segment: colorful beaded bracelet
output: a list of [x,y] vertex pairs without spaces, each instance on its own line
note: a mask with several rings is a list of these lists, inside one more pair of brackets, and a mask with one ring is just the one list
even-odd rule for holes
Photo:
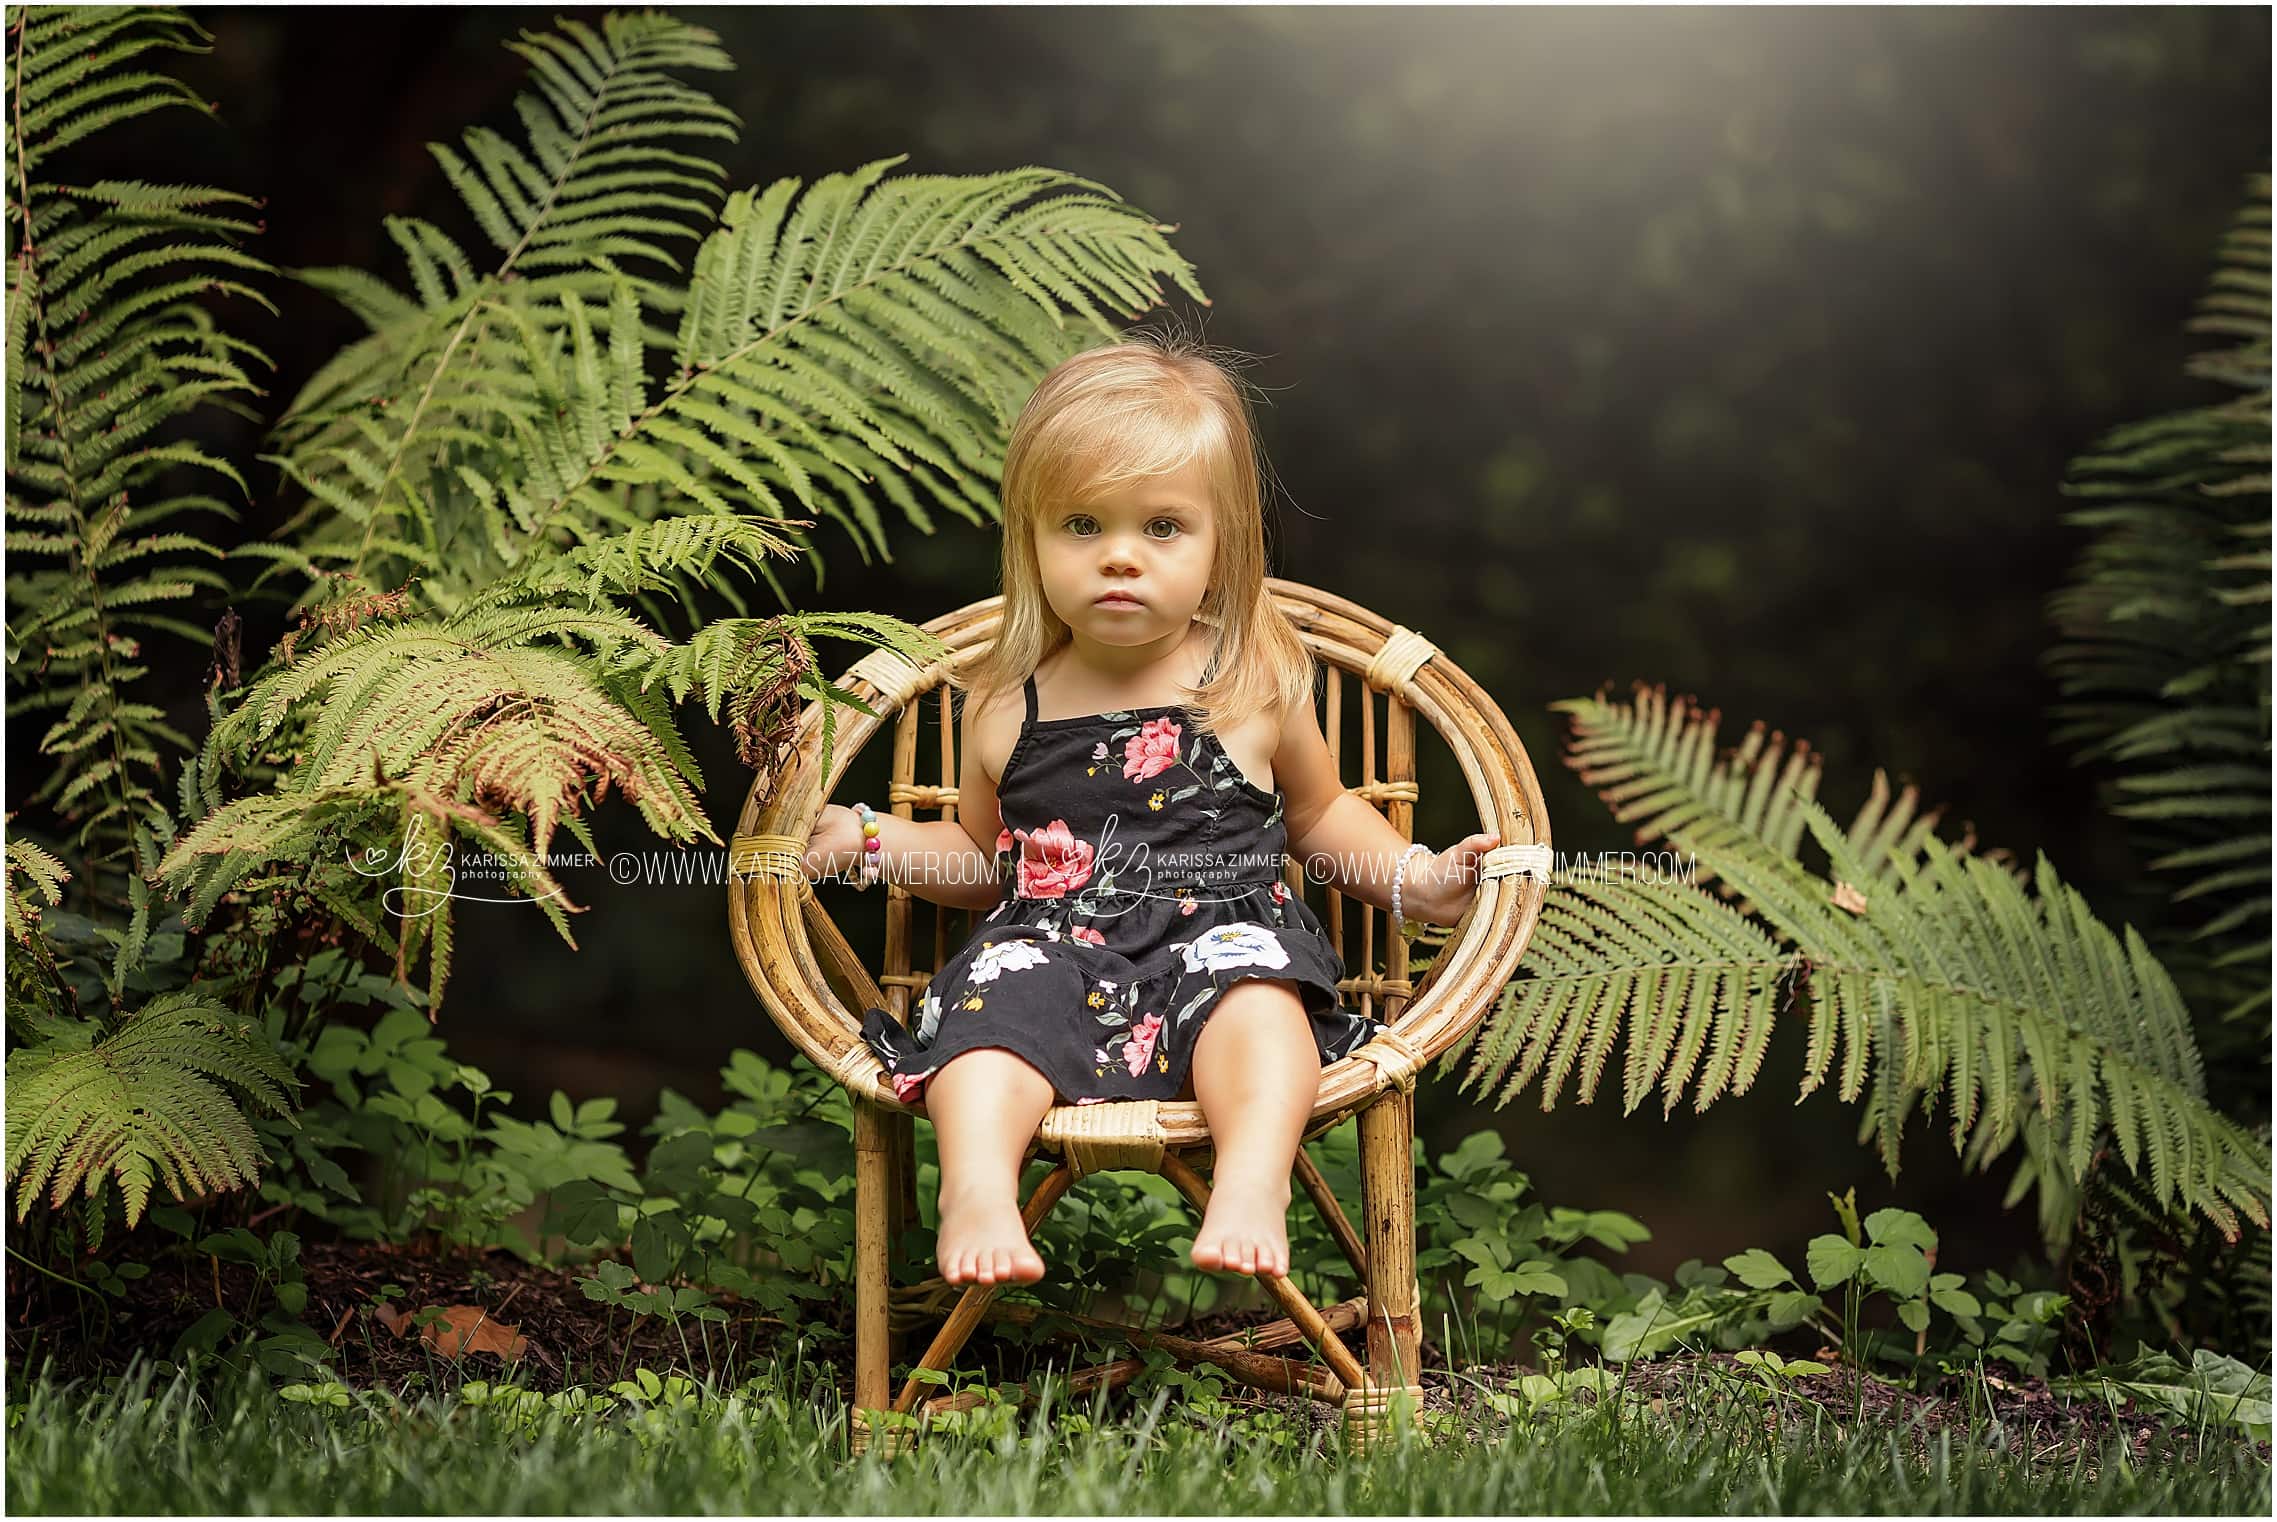
[[880,837],[879,816],[866,802],[858,802],[851,806],[860,818],[863,838],[863,847],[859,865],[858,887],[865,889],[873,883],[883,881],[882,862],[882,841]]

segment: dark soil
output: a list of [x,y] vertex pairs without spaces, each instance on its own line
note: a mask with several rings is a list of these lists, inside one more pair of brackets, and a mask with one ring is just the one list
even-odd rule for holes
[[[730,1319],[722,1324],[681,1323],[687,1346],[665,1320],[599,1305],[577,1288],[591,1269],[546,1269],[502,1252],[439,1255],[379,1243],[306,1243],[301,1256],[309,1297],[302,1321],[337,1349],[337,1376],[354,1387],[384,1386],[402,1395],[453,1387],[462,1380],[508,1378],[532,1390],[604,1385],[639,1367],[731,1381],[755,1365],[795,1354],[814,1378],[850,1397],[852,1293],[812,1303],[797,1329],[727,1293],[714,1298]],[[1786,1384],[1801,1400],[1778,1402],[1791,1427],[1848,1430],[1855,1401],[1869,1430],[1910,1432],[1917,1450],[1948,1432],[1958,1449],[1974,1442],[2048,1463],[2094,1455],[2116,1434],[2142,1459],[2164,1454],[2188,1435],[2095,1402],[2056,1396],[2042,1380],[1993,1373],[1973,1396],[1960,1380],[1919,1393],[1838,1367]],[[109,1334],[89,1299],[12,1261],[6,1332],[7,1362],[17,1374],[51,1361],[59,1379],[123,1372],[136,1351],[165,1358],[184,1330],[218,1304],[243,1313],[255,1285],[251,1268],[177,1253],[159,1258],[110,1308]],[[1756,1375],[1727,1353],[1671,1356],[1628,1366],[1626,1387],[1671,1417],[1702,1414],[1700,1404],[1739,1396]],[[453,1358],[409,1326],[398,1336],[376,1312],[385,1304],[389,1314],[431,1306],[474,1306],[528,1342],[517,1367],[486,1351]],[[1425,1372],[1425,1407],[1457,1417],[1474,1438],[1498,1432],[1506,1419],[1487,1410],[1479,1387],[1500,1392],[1529,1367],[1512,1362],[1468,1365],[1457,1377]],[[1046,1354],[984,1324],[953,1362],[997,1382],[1017,1381],[1042,1369]],[[1227,1398],[1261,1410],[1280,1410],[1313,1430],[1334,1425],[1340,1414],[1321,1403],[1228,1385]],[[1250,1311],[1201,1315],[1177,1330],[1204,1339],[1272,1318]],[[905,1336],[896,1354],[897,1377],[922,1350],[928,1331]],[[1425,1369],[1445,1369],[1445,1351],[1425,1340]],[[1119,1356],[1097,1342],[1076,1361],[1087,1364]],[[1053,1347],[1052,1364],[1067,1367],[1065,1344]],[[401,1286],[402,1296],[383,1300],[386,1285]]]

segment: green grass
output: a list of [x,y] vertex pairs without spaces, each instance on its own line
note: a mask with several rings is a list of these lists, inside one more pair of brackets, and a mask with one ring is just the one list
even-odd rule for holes
[[1160,1388],[1098,1421],[1052,1397],[1030,1412],[984,1407],[971,1431],[932,1434],[914,1455],[846,1463],[841,1409],[825,1371],[771,1366],[731,1390],[616,1402],[607,1413],[562,1411],[531,1395],[532,1411],[430,1395],[408,1400],[333,1386],[335,1406],[283,1400],[260,1378],[195,1382],[141,1365],[104,1389],[42,1376],[14,1383],[7,1412],[6,1503],[12,1514],[486,1513],[1201,1514],[1316,1513],[2268,1513],[2270,1467],[2252,1448],[2228,1438],[2179,1436],[2182,1451],[2154,1463],[2129,1460],[2117,1446],[2034,1465],[1981,1434],[1887,1429],[1842,1434],[1826,1415],[1787,1421],[1777,1437],[1750,1402],[1702,1402],[1685,1418],[1580,1406],[1507,1424],[1482,1404],[1464,1415],[1491,1435],[1411,1444],[1358,1459],[1300,1414]]

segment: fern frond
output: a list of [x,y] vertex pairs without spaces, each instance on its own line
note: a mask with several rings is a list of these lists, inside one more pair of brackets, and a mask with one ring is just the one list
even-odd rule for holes
[[[434,600],[453,608],[452,589],[482,585],[495,562],[457,571],[456,549],[483,553],[484,503],[519,488],[529,446],[555,447],[539,435],[556,401],[584,437],[577,457],[555,460],[553,473],[574,472],[599,445],[590,397],[565,395],[566,382],[597,378],[584,364],[565,377],[543,349],[565,328],[582,321],[576,303],[597,297],[611,306],[617,406],[637,400],[642,306],[674,307],[676,296],[626,268],[627,259],[677,270],[680,262],[660,241],[700,237],[711,226],[722,167],[670,145],[693,139],[735,139],[736,115],[667,71],[733,67],[710,31],[657,13],[610,14],[597,31],[573,20],[507,45],[530,64],[533,87],[515,102],[527,138],[518,143],[487,129],[470,129],[457,149],[433,143],[430,151],[499,255],[483,270],[440,230],[413,218],[390,218],[386,227],[409,262],[414,294],[405,297],[362,271],[310,271],[303,277],[343,298],[375,327],[372,336],[318,371],[275,430],[283,452],[272,457],[313,499],[304,553],[362,576],[369,562],[394,558],[405,564],[373,576],[383,584],[414,568],[448,582]],[[469,493],[461,470],[485,484]]]
[[91,1022],[72,1039],[11,1052],[7,1061],[6,1164],[21,1221],[44,1189],[51,1207],[60,1209],[76,1189],[94,1197],[106,1177],[115,1178],[125,1199],[127,1226],[138,1224],[155,1183],[163,1181],[176,1197],[258,1183],[261,1151],[241,1105],[248,1102],[279,1115],[291,1114],[286,1090],[298,1083],[256,1024],[187,990],[158,996],[111,1034],[96,1041]]
[[1887,819],[1845,832],[1799,787],[1783,803],[1826,855],[1830,876],[1822,879],[1742,823],[1765,814],[1705,807],[1700,798],[1732,797],[1732,784],[1697,762],[1703,731],[1646,710],[1635,730],[1605,722],[1604,708],[1574,701],[1575,745],[1624,796],[1616,808],[1650,795],[1677,850],[1692,851],[1749,905],[1745,914],[1684,883],[1561,881],[1546,899],[1526,968],[1474,1036],[1465,1086],[1502,1084],[1498,1104],[1541,1075],[1546,1109],[1575,1070],[1586,1102],[1624,1018],[1630,1031],[1624,1100],[1631,1109],[1658,1077],[1670,1107],[1697,1065],[1696,1107],[1753,1079],[1785,975],[1799,968],[1809,1022],[1801,1092],[1807,1095],[1834,1070],[1843,1099],[1866,1099],[1860,1123],[1893,1174],[1909,1113],[1942,1096],[1951,1107],[1954,1146],[1979,1166],[2022,1142],[2030,1160],[2019,1187],[2037,1180],[2069,1201],[2106,1136],[2161,1203],[2182,1202],[2233,1236],[2242,1217],[2268,1224],[2268,1146],[2205,1103],[2205,1077],[2182,996],[2139,934],[2114,935],[2042,856],[2029,883],[1928,833],[1872,865],[1867,854],[1891,840]]
[[[221,552],[192,532],[150,533],[153,524],[190,512],[230,512],[213,496],[160,494],[178,466],[246,486],[231,463],[170,435],[187,416],[213,406],[241,412],[236,396],[260,393],[245,366],[270,363],[255,347],[222,331],[202,301],[236,295],[275,311],[253,278],[274,272],[237,245],[261,226],[231,213],[254,200],[227,190],[110,179],[79,186],[53,183],[45,169],[56,151],[151,111],[183,106],[210,116],[208,105],[179,80],[133,63],[153,53],[205,51],[209,35],[183,12],[167,7],[36,7],[11,9],[9,148],[12,167],[7,286],[8,665],[11,682],[63,710],[38,743],[52,762],[28,801],[46,805],[72,830],[71,848],[87,860],[82,885],[97,900],[131,899],[142,923],[134,866],[173,832],[156,788],[164,756],[190,743],[131,691],[147,673],[138,639],[148,630],[204,642],[206,634],[171,610],[229,583],[205,564]],[[131,927],[108,977],[116,994],[141,941]]]
[[[1987,1072],[2015,1070],[2018,1082],[1996,1084],[1976,1124],[1989,1128],[1995,1150],[2014,1140],[2026,1098],[2058,1133],[2066,1178],[2083,1178],[2100,1130],[2109,1124],[2130,1170],[2145,1165],[2159,1199],[2187,1203],[2234,1236],[2239,1212],[2266,1226],[2269,1164],[2266,1147],[2204,1103],[2204,1077],[2183,1006],[2171,982],[2130,927],[2124,945],[2040,856],[2032,896],[2010,876],[1980,861],[1955,859],[1940,843],[1929,843],[1926,868],[1938,881],[1930,893],[1912,877],[1873,896],[1858,921],[1872,941],[1869,957],[1851,964],[1820,955],[1809,926],[1767,916],[1820,966],[1870,979],[1900,1026],[1910,1063],[1884,1061],[1876,1110],[1889,1167],[1907,1114],[1925,1093],[1933,1099],[1955,1069],[1921,1054],[1982,1045]],[[1840,876],[1864,867],[1823,809],[1807,804],[1810,828]],[[1730,865],[1744,883],[1759,867],[1753,861]],[[1956,1108],[1955,1140],[1961,1143],[1967,1124]]]
[[[34,894],[43,899],[50,908],[62,902],[63,883],[72,875],[63,862],[36,844],[19,836],[6,840],[5,855],[7,866],[5,905],[6,928],[9,938],[22,947],[32,944],[40,909],[30,901]],[[28,892],[19,890],[17,875],[20,871],[27,880]]]
[[2269,176],[2260,174],[2219,253],[2216,271],[2189,329],[2231,341],[2191,359],[2189,373],[2238,393],[2221,402],[2115,428],[2072,464],[2062,491],[2088,504],[2065,517],[2091,534],[2065,586],[2047,600],[2047,613],[2060,638],[2046,659],[2064,698],[2053,738],[2107,771],[2118,799],[2113,806],[2154,871],[2170,873],[2180,933],[2155,938],[2204,1011],[2199,1033],[2210,1049],[2237,1059],[2237,1102],[2259,1108],[2266,1075],[2271,934],[2270,461]]
[[[529,232],[547,172],[574,176],[578,159],[564,150],[542,163],[495,138],[443,162],[506,262],[484,272],[433,228],[390,224],[412,267],[411,295],[346,271],[315,276],[372,322],[373,334],[322,372],[279,425],[276,463],[312,500],[289,527],[308,565],[342,569],[377,586],[420,575],[432,603],[446,612],[550,542],[599,539],[677,512],[751,516],[811,555],[801,530],[827,518],[843,526],[865,556],[888,557],[886,507],[928,532],[937,506],[980,524],[993,520],[1003,432],[1034,378],[1083,342],[1068,315],[1110,339],[1109,312],[1138,315],[1162,300],[1164,274],[1200,299],[1188,265],[1165,245],[1162,226],[1089,181],[1039,168],[994,175],[884,177],[898,157],[803,186],[795,179],[729,195],[682,291],[622,271],[627,231],[702,234],[710,203],[679,194],[719,166],[673,154],[670,171],[613,164],[608,193],[572,199],[584,216]],[[641,73],[649,139],[724,128],[731,117],[661,74],[655,61]],[[525,34],[537,80],[556,112],[591,108],[620,55],[600,40],[583,97],[557,71],[569,43]],[[670,348],[678,370],[660,386],[648,376],[649,350]]]
[[68,958],[53,944],[41,924],[42,910],[59,905],[71,873],[61,860],[20,833],[11,833],[5,846],[5,914],[9,953],[6,959],[6,1026],[21,1041],[32,1044],[50,1040],[78,1019],[78,996],[62,970]]
[[[1628,1039],[1622,1073],[1623,1112],[1632,1111],[1660,1083],[1666,1112],[1672,1110],[1705,1049],[1709,1062],[1694,1090],[1697,1110],[1723,1093],[1745,1092],[1757,1073],[1770,1030],[1772,999],[1798,962],[1732,907],[1682,885],[1641,880],[1623,883],[1577,880],[1547,898],[1526,958],[1529,975],[1510,985],[1472,1053],[1462,1084],[1495,1083],[1516,1063],[1496,1100],[1499,1107],[1541,1075],[1543,1110],[1554,1106],[1569,1073],[1575,1075],[1578,1102],[1591,1102],[1625,1019]],[[1693,1008],[1722,1014],[1710,1043],[1707,1022],[1672,1019],[1695,989]]]
[[[1669,700],[1665,687],[1637,683],[1629,704],[1610,703],[1603,694],[1551,704],[1571,717],[1574,735],[1564,760],[1623,823],[1634,823],[1637,845],[1684,836],[1703,845],[1749,838],[1782,855],[1797,855],[1805,830],[1801,802],[1816,798],[1823,762],[1808,742],[1756,721],[1737,746],[1725,749],[1718,738],[1721,710],[1701,710],[1688,695]],[[1936,839],[1942,808],[1920,812],[1920,792],[1910,782],[1893,796],[1885,773],[1877,767],[1868,796],[1845,835],[1871,875],[1858,885],[1879,881],[1920,858],[1927,842]],[[1972,832],[1954,848],[1973,850]],[[1714,881],[1713,869],[1700,873],[1700,881]]]

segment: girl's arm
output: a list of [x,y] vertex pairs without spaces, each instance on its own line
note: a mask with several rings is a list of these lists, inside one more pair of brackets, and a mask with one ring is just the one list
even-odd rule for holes
[[[1411,846],[1371,804],[1342,785],[1311,702],[1298,705],[1284,718],[1272,764],[1276,784],[1282,788],[1289,847],[1310,881],[1330,881],[1344,894],[1388,911],[1399,858]],[[1410,861],[1401,882],[1401,906],[1404,916],[1439,925],[1457,924],[1476,893],[1478,857],[1499,842],[1499,834],[1478,831],[1439,854]]]
[[[958,820],[907,821],[877,807],[883,874],[887,880],[904,885],[917,897],[956,908],[988,908],[1002,900],[1003,885],[997,871],[995,840],[1002,827],[994,779],[987,772],[974,739],[976,720],[969,707],[962,722],[960,777],[958,783]],[[851,881],[858,875],[862,844],[860,818],[850,806],[827,804],[811,836],[805,864],[809,877],[841,876]]]
[[[903,885],[916,897],[955,908],[993,907],[1002,897],[1002,881],[997,875],[994,851],[981,851],[960,820],[908,821],[880,810],[878,819],[884,879]],[[856,880],[862,852],[860,818],[850,806],[827,804],[812,836],[804,860],[809,877]]]

